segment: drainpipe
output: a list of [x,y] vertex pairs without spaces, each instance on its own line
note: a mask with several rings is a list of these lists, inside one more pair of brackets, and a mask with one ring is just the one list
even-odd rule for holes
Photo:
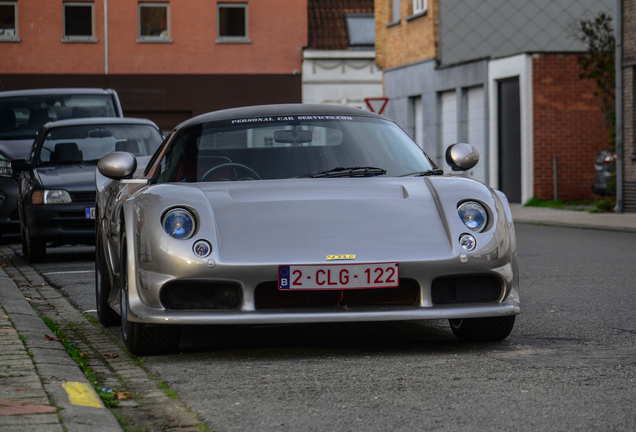
[[104,42],[105,48],[105,75],[107,76],[109,72],[109,68],[108,47],[108,0],[104,0],[104,36],[105,44]]
[[623,209],[623,118],[622,73],[622,0],[616,0],[615,37],[616,48],[615,53],[615,80],[616,126],[616,205],[613,212],[620,213]]

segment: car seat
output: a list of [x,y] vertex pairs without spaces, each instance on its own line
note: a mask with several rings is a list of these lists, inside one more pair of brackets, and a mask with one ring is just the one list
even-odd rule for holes
[[56,145],[54,151],[51,155],[51,162],[83,162],[83,153],[78,147],[77,143],[60,143]]
[[131,153],[136,156],[140,156],[139,146],[136,140],[129,139],[125,140],[119,141],[115,143],[115,151],[122,151]]
[[0,131],[5,132],[3,131],[9,130],[15,128],[16,124],[16,119],[15,114],[13,110],[8,108],[3,108],[5,109],[0,109]]

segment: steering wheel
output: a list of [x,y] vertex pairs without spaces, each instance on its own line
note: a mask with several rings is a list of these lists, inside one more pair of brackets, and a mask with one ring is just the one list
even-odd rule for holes
[[262,180],[260,176],[251,168],[245,165],[237,163],[231,162],[227,162],[229,163],[224,163],[216,166],[210,169],[202,176],[200,181],[206,181],[216,172],[222,169],[231,167],[243,169],[254,175],[258,180]]

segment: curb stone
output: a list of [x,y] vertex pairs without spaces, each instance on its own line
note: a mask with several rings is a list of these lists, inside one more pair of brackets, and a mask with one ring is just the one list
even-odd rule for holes
[[[100,387],[121,391],[135,397],[128,399],[123,399],[117,407],[103,411],[109,413],[112,418],[119,417],[128,429],[139,429],[153,431],[173,430],[186,431],[200,431],[203,425],[189,409],[179,401],[168,397],[157,385],[157,381],[150,378],[148,372],[136,362],[119,341],[100,324],[95,325],[69,303],[65,297],[52,287],[27,263],[10,248],[1,247],[0,251],[6,256],[10,257],[4,270],[9,272],[21,294],[23,303],[27,303],[25,297],[31,299],[29,303],[43,316],[58,324],[63,333],[75,342],[75,346],[82,354],[98,380]],[[51,373],[71,367],[65,360],[56,359],[52,370],[46,372]],[[49,389],[45,386],[56,401],[61,395],[55,392],[53,387]],[[52,335],[52,332],[30,307],[42,326]],[[79,372],[79,366],[64,352],[67,358]],[[92,432],[103,430],[91,425]],[[58,345],[63,350],[62,344],[58,342],[46,341]],[[42,347],[43,343],[38,343],[37,348]],[[117,431],[121,429],[117,423]]]

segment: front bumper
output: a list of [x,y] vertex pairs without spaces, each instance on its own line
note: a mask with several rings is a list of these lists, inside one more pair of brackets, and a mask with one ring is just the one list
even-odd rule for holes
[[48,241],[57,241],[74,244],[94,244],[95,238],[95,219],[85,219],[85,208],[96,206],[93,202],[62,204],[33,205],[25,206],[26,228],[30,237],[37,238],[42,238]]
[[[161,289],[175,279],[167,275],[145,270],[137,270],[129,279],[128,320],[150,324],[252,324],[350,322],[472,318],[520,314],[516,259],[508,257],[492,262],[484,262],[475,258],[464,263],[457,257],[435,262],[400,262],[400,280],[416,280],[418,288],[418,301],[410,306],[397,306],[383,305],[348,307],[300,307],[262,309],[258,307],[255,292],[258,286],[266,281],[273,281],[279,267],[270,265],[256,266],[229,266],[217,265],[208,272],[212,276],[205,281],[235,284],[240,287],[242,295],[240,304],[232,310],[169,310],[163,307],[160,298]],[[454,275],[463,277],[473,275],[487,275],[496,277],[501,283],[501,296],[493,301],[480,303],[436,304],[433,299],[432,288],[434,279]],[[199,276],[196,280],[205,280]],[[239,274],[242,280],[236,279]]]
[[19,232],[19,225],[20,221],[17,206],[17,185],[14,179],[10,177],[0,177],[0,231],[3,233],[8,233]]

